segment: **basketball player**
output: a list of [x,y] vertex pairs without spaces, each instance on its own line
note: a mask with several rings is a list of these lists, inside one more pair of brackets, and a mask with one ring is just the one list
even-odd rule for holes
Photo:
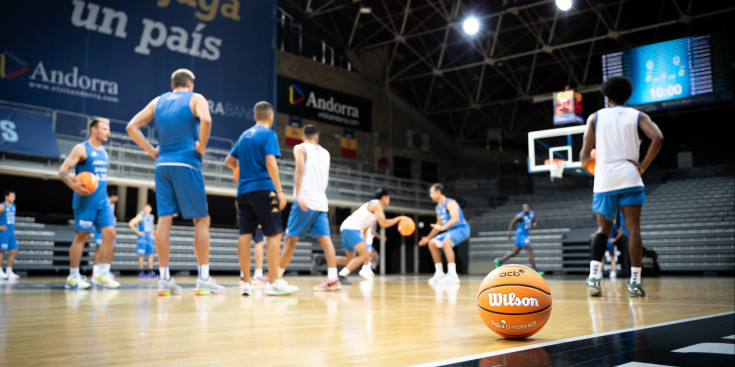
[[[93,277],[98,273],[99,269],[99,264],[100,254],[99,247],[102,242],[102,235],[99,229],[95,228],[94,238],[95,250],[92,275]],[[109,190],[108,207],[112,214],[113,219],[116,220],[115,215],[115,205],[118,200],[117,192],[113,190]],[[113,239],[113,246],[112,250],[114,254],[116,241],[117,240]],[[115,279],[114,275],[110,274],[112,278]]]
[[281,155],[276,133],[272,129],[274,114],[273,108],[270,103],[262,101],[255,104],[254,109],[255,125],[243,132],[225,160],[225,165],[234,170],[239,166],[239,173],[237,193],[237,201],[239,228],[238,253],[243,279],[241,286],[241,295],[252,295],[252,284],[250,280],[250,245],[252,236],[259,224],[262,228],[263,233],[266,237],[266,253],[269,269],[269,283],[265,285],[263,292],[268,295],[287,295],[298,291],[298,287],[290,285],[278,275],[277,271],[279,263],[282,232],[281,213],[286,204],[286,198],[280,182],[277,160]]
[[387,241],[387,237],[382,236],[378,233],[376,229],[377,223],[370,227],[366,232],[366,242],[368,257],[367,261],[363,265],[361,269],[358,274],[359,275],[367,280],[374,279],[373,265],[378,257],[378,253],[373,246],[373,242],[375,238],[379,239],[381,241]]
[[[0,205],[0,279],[18,279],[21,277],[14,273],[12,268],[18,252],[17,239],[14,232],[16,211],[15,200],[16,196],[14,191],[10,190],[4,190],[4,200]],[[2,264],[6,252],[8,253],[6,272],[2,270]]]
[[513,226],[518,223],[515,234],[516,238],[514,244],[514,248],[501,258],[497,258],[493,261],[496,268],[501,266],[503,262],[519,253],[520,250],[525,248],[530,263],[533,269],[537,271],[540,275],[544,275],[544,271],[538,271],[536,265],[528,233],[531,227],[536,227],[535,215],[534,211],[530,210],[530,204],[526,202],[522,204],[522,211],[513,218],[510,223],[508,228],[507,235],[508,239],[511,239]]
[[[470,228],[457,201],[444,195],[444,186],[440,183],[435,183],[430,187],[429,196],[436,204],[437,221],[431,225],[432,229],[430,233],[419,241],[419,246],[423,246],[428,243],[430,252],[435,266],[435,274],[429,280],[429,285],[442,284],[459,284],[460,280],[456,271],[455,255],[453,247],[468,239],[470,234]],[[440,249],[443,249],[447,262],[447,274],[443,272]]]
[[[70,272],[65,285],[65,289],[87,289],[90,285],[79,273],[80,262],[83,250],[90,234],[95,228],[99,229],[103,241],[96,251],[100,252],[98,273],[92,277],[92,283],[109,288],[119,288],[119,283],[114,280],[110,272],[110,264],[114,255],[113,243],[115,238],[115,218],[109,208],[109,201],[107,189],[107,176],[109,164],[109,156],[102,144],[108,140],[110,133],[109,120],[102,118],[93,118],[89,124],[89,132],[90,136],[88,140],[75,146],[59,168],[59,175],[62,181],[73,191],[73,205],[76,235],[69,250],[70,264]],[[76,183],[69,175],[69,171],[74,167],[77,175],[83,172],[90,172],[97,176],[98,182],[96,190],[92,192],[83,187],[82,183]]]
[[295,251],[295,246],[298,239],[309,233],[318,241],[324,252],[327,264],[327,278],[321,283],[313,288],[316,291],[330,291],[342,289],[338,276],[335,257],[336,253],[330,235],[328,212],[328,202],[326,193],[329,177],[330,153],[319,145],[319,130],[313,125],[309,124],[303,127],[302,143],[295,146],[293,152],[295,161],[294,184],[294,194],[295,201],[290,210],[283,249],[277,275],[282,276]]
[[[203,156],[210,136],[212,121],[207,101],[201,94],[193,93],[195,76],[192,72],[186,69],[178,69],[171,74],[171,91],[153,99],[150,103],[134,116],[127,126],[127,132],[136,143],[155,160],[155,180],[158,223],[155,240],[159,261],[159,272],[160,278],[157,294],[163,296],[180,293],[181,289],[170,275],[169,264],[170,246],[170,231],[174,216],[180,215],[185,219],[192,219],[195,227],[193,242],[198,265],[198,276],[194,292],[198,295],[223,294],[226,288],[217,284],[214,278],[209,275],[210,220],[204,183],[201,170]],[[159,146],[154,148],[139,130],[154,119],[159,136]]]
[[410,218],[406,216],[398,216],[388,220],[385,216],[384,208],[388,206],[390,202],[390,196],[387,189],[381,188],[376,193],[374,199],[364,204],[343,221],[340,228],[342,243],[342,247],[346,255],[337,257],[337,265],[346,265],[338,274],[341,284],[351,284],[346,277],[358,266],[365,263],[369,259],[365,238],[366,231],[376,223],[382,227],[387,228],[397,224],[400,220]]
[[[145,204],[141,212],[128,222],[130,229],[138,235],[136,252],[138,256],[140,273],[139,277],[143,278],[148,277],[153,278],[157,276],[153,270],[153,266],[155,251],[154,232],[155,234],[155,218],[152,212],[152,208],[149,204]],[[148,255],[148,274],[144,270],[144,257]]]
[[[621,208],[626,221],[626,228],[629,235],[629,253],[631,265],[631,276],[628,286],[628,295],[634,297],[645,297],[646,293],[641,284],[642,241],[640,231],[641,206],[645,201],[644,186],[641,176],[649,167],[659,152],[663,143],[663,134],[647,114],[624,106],[633,90],[630,80],[625,77],[611,77],[602,84],[602,92],[607,99],[609,108],[604,108],[589,116],[580,157],[583,168],[590,161],[592,148],[596,149],[596,163],[594,181],[592,208],[597,217],[598,229],[591,251],[590,272],[587,281],[587,296],[601,296],[600,281],[602,274],[599,270],[617,210]],[[650,139],[651,143],[642,162],[639,163],[641,132]]]

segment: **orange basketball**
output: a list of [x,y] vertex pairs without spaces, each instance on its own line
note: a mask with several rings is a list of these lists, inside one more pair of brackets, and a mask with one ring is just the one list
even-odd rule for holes
[[415,230],[415,224],[413,220],[409,218],[407,219],[401,219],[398,224],[398,230],[401,235],[405,236],[409,236],[413,234]]
[[234,170],[233,171],[233,178],[236,183],[239,182],[239,166],[236,166]]
[[85,171],[80,173],[75,176],[74,182],[81,183],[84,188],[92,192],[95,191],[98,185],[98,181],[97,176],[90,172]]
[[591,158],[590,160],[585,167],[585,170],[592,175],[594,175],[595,171],[596,159],[596,149],[592,149],[591,153]]
[[497,268],[487,275],[482,282],[478,291],[477,306],[478,311],[484,323],[494,332],[503,337],[511,339],[519,339],[528,337],[540,331],[548,320],[552,310],[552,299],[550,290],[543,277],[534,270],[526,266],[511,264]]

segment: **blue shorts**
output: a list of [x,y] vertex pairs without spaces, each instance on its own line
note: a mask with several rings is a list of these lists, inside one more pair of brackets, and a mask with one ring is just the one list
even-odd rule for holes
[[438,248],[443,248],[443,241],[446,239],[450,239],[455,246],[468,239],[470,234],[470,230],[468,226],[464,226],[459,228],[451,228],[448,230],[435,236],[431,241],[434,241]]
[[611,222],[615,222],[615,216],[618,209],[623,207],[630,206],[640,205],[646,202],[644,187],[634,187],[603,193],[594,193],[592,208],[594,212],[603,215],[605,219]]
[[[101,233],[96,229],[95,228],[94,237],[95,246],[99,247],[101,245],[103,237]],[[113,239],[113,246],[116,246],[116,239],[117,238]]]
[[362,232],[358,230],[349,229],[345,229],[340,232],[341,234],[342,249],[345,251],[355,253],[356,251],[354,247],[355,246],[361,243],[365,243],[365,239]]
[[15,234],[13,230],[7,230],[3,231],[0,231],[0,251],[9,251],[18,250],[17,239]]
[[137,255],[141,256],[146,255],[153,255],[156,253],[154,241],[153,237],[140,237],[139,235],[137,242],[137,247],[136,251]]
[[183,219],[190,219],[206,217],[209,216],[204,181],[201,172],[192,168],[183,166],[168,166],[162,165],[156,167],[154,176],[155,180],[157,211],[158,217],[170,216],[181,214]]
[[90,233],[96,229],[101,229],[106,227],[115,225],[115,218],[113,214],[109,209],[107,205],[105,205],[99,209],[81,208],[74,208],[75,226],[75,230],[78,232],[86,232]]
[[530,245],[530,240],[528,237],[527,233],[521,232],[516,232],[515,236],[516,238],[514,244],[522,248],[523,248],[528,245]]
[[312,237],[316,238],[330,235],[329,221],[327,212],[314,211],[310,209],[305,212],[296,203],[291,206],[286,232],[286,237],[292,237],[301,238],[310,232]]

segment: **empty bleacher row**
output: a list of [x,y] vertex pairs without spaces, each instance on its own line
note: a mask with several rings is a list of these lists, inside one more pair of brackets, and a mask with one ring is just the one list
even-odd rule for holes
[[[656,252],[660,270],[671,272],[732,272],[735,268],[735,180],[731,166],[673,173],[665,181],[646,184],[647,203],[642,206],[641,231],[644,247]],[[559,186],[555,191],[547,190],[540,195],[511,196],[505,204],[481,214],[471,220],[473,232],[469,247],[470,270],[488,269],[493,258],[500,257],[512,248],[512,241],[507,239],[507,228],[511,218],[519,212],[524,201],[531,201],[539,227],[530,230],[530,237],[537,263],[544,270],[566,272],[587,272],[589,259],[589,241],[596,227],[596,221],[591,209],[592,189],[586,186],[572,187]],[[521,251],[510,263],[529,264],[525,252]]]

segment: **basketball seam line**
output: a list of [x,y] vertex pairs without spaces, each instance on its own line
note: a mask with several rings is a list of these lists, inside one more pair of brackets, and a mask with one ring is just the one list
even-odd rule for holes
[[[492,286],[488,288],[484,289],[479,292],[481,295],[481,293],[491,289],[503,286],[521,286],[535,289],[547,295],[551,296],[551,293],[530,285],[522,284],[499,284],[501,285]],[[478,297],[479,299],[479,295],[478,293]]]
[[508,313],[493,311],[487,309],[479,305],[477,306],[480,308],[488,312],[497,314],[506,315],[524,315],[533,314],[544,311],[551,307],[552,305],[553,304],[549,304],[548,306],[542,309],[531,312],[519,313]]

